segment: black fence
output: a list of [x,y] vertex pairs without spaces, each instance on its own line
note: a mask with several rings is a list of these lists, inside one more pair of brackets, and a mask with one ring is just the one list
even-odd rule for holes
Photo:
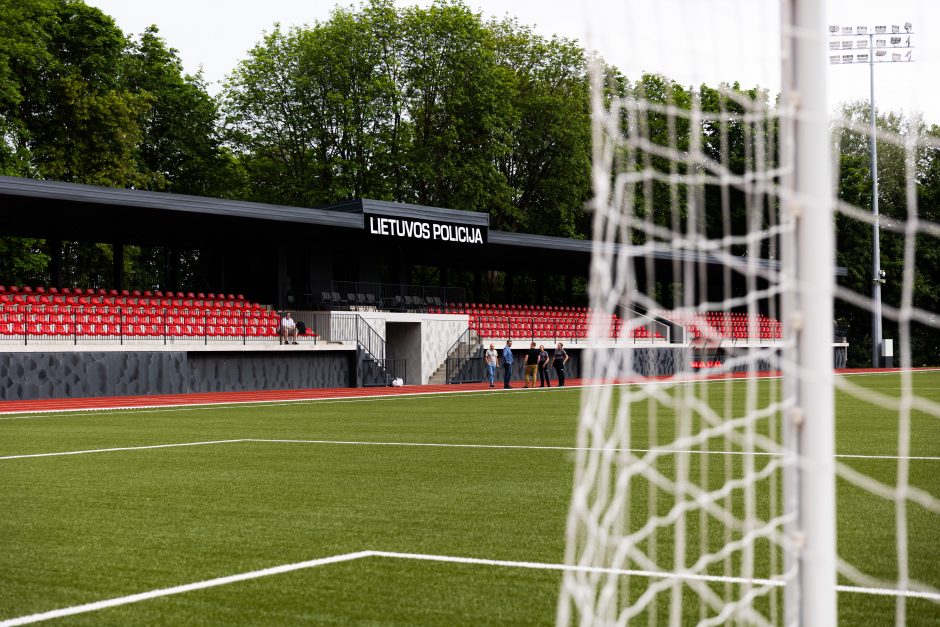
[[406,369],[406,360],[402,359],[377,359],[368,357],[362,360],[362,385],[365,387],[379,387],[392,385],[394,380],[400,378],[404,381]]
[[445,380],[449,383],[464,383],[479,382],[483,380],[485,376],[483,362],[483,346],[479,336],[475,330],[468,329],[455,343],[448,351],[445,363]]
[[303,295],[304,306],[309,309],[336,310],[374,310],[407,311],[424,312],[442,307],[448,302],[463,302],[466,298],[465,288],[364,282],[329,281],[315,284],[311,287],[311,292]]
[[[596,341],[589,336],[591,326],[586,322],[576,322],[548,319],[541,317],[509,316],[496,323],[481,321],[477,321],[479,335],[486,340],[499,340],[510,339],[519,341],[556,344],[560,341],[575,344]],[[626,345],[633,344],[637,345],[669,342],[674,332],[666,325],[657,321],[648,321],[641,325],[636,325],[628,328],[620,327],[600,336],[600,341]]]

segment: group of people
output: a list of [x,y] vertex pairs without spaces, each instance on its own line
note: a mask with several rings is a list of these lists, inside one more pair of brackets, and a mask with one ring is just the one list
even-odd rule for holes
[[[570,358],[560,341],[550,357],[543,344],[538,346],[533,341],[523,357],[525,388],[535,387],[537,374],[540,387],[551,387],[550,369],[554,368],[559,386],[565,386],[565,366]],[[511,340],[507,340],[506,345],[499,354],[496,350],[494,344],[490,344],[489,350],[485,351],[484,358],[489,383],[491,387],[495,387],[496,372],[501,362],[503,370],[503,387],[508,390],[512,387],[510,383],[514,359]]]

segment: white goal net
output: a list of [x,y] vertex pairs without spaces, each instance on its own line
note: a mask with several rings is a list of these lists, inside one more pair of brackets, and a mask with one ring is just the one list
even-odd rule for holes
[[[870,205],[844,193],[847,163],[870,175],[846,150],[861,151],[871,134],[857,108],[838,119],[825,100],[832,40],[822,2],[771,3],[718,3],[718,9],[761,4],[773,46],[742,47],[738,54],[756,56],[779,88],[765,89],[696,79],[689,86],[660,73],[624,77],[599,61],[593,70],[592,109],[594,121],[593,210],[594,248],[590,284],[594,348],[585,351],[583,375],[590,384],[582,392],[573,493],[568,517],[565,570],[558,607],[558,624],[784,624],[827,625],[842,621],[914,623],[940,614],[940,395],[911,366],[937,336],[936,305],[915,290],[918,281],[931,281],[918,261],[940,258],[936,217],[917,212],[924,176],[940,176],[940,141],[913,123],[879,131],[878,139],[900,164],[891,219],[875,217]],[[895,290],[882,310],[894,339],[897,373],[864,380],[833,372],[846,366],[853,345],[871,342],[851,316],[874,316],[879,310],[867,280],[852,282],[853,267],[836,264],[857,255],[869,256],[872,224],[891,234]],[[707,39],[658,42],[642,24],[697,20],[702,2],[666,2],[658,15],[645,15],[624,25],[623,44],[633,56],[673,55],[694,66],[718,61]],[[609,316],[622,318],[615,344],[609,341]],[[655,339],[642,329],[669,329]],[[842,229],[870,234],[850,240]],[[704,22],[699,31],[718,34]]]

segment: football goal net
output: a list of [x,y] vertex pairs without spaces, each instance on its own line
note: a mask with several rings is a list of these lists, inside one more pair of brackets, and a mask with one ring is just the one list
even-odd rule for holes
[[[597,325],[582,368],[589,385],[582,391],[573,489],[567,524],[566,564],[557,611],[558,624],[740,624],[835,625],[844,595],[873,595],[889,605],[890,619],[904,625],[914,612],[940,612],[940,579],[936,565],[940,510],[938,461],[915,451],[918,433],[937,435],[940,395],[918,388],[913,354],[920,337],[937,338],[938,320],[930,305],[916,302],[917,281],[937,281],[918,270],[920,259],[937,254],[940,226],[918,213],[920,163],[936,158],[940,143],[914,126],[878,130],[878,145],[893,154],[899,169],[892,218],[879,217],[865,198],[838,194],[840,151],[864,152],[872,133],[864,118],[834,115],[827,101],[827,75],[835,46],[824,4],[815,0],[781,0],[777,3],[684,2],[642,3],[646,14],[627,17],[619,38],[631,59],[673,58],[696,70],[676,77],[663,73],[624,75],[598,58],[592,69],[594,251],[590,275],[590,302]],[[835,374],[834,368],[845,367],[852,343],[871,343],[871,336],[848,336],[841,319],[877,316],[888,321],[895,342],[881,342],[878,356],[896,359],[897,372],[878,383]],[[871,257],[872,231],[890,235],[896,291],[883,307],[875,301],[868,278],[854,284],[836,254]],[[627,350],[606,341],[610,315],[622,317],[621,341],[654,323],[669,328],[668,338]],[[754,88],[706,73],[709,63],[720,67],[736,54],[768,77]],[[735,54],[711,45],[716,37],[733,38],[736,16],[762,35],[745,38]],[[870,448],[842,448],[836,437],[871,428]],[[836,229],[857,234],[864,248],[836,251]],[[650,363],[676,374],[652,380]],[[876,54],[852,37],[852,54]],[[698,33],[678,41],[668,31]],[[676,21],[696,24],[696,28],[672,29]],[[737,8],[749,16],[728,15]]]

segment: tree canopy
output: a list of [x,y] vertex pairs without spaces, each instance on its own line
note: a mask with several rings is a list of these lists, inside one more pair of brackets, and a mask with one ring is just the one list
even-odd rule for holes
[[494,228],[579,237],[584,235],[583,205],[588,196],[590,127],[584,50],[568,40],[541,38],[512,20],[485,22],[460,2],[437,2],[426,8],[396,8],[392,0],[374,0],[357,11],[337,8],[327,22],[284,30],[276,25],[235,69],[222,95],[227,137],[249,175],[246,195],[255,200],[305,205],[326,203],[354,196],[489,212]]

